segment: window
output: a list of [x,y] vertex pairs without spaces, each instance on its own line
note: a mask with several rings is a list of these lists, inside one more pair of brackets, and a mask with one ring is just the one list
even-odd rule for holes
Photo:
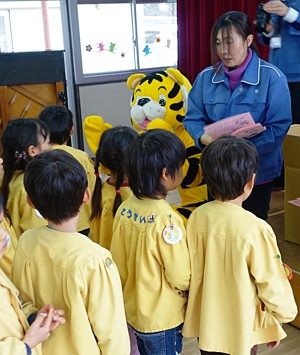
[[33,51],[56,50],[64,50],[61,21],[60,1],[50,1],[0,1],[0,52],[18,52]]
[[120,80],[128,76],[129,71],[141,70],[145,71],[177,65],[177,10],[176,1],[134,0],[97,1],[91,0],[77,0],[75,7],[73,1],[69,1],[71,13],[70,15],[76,77],[76,83],[96,82]]

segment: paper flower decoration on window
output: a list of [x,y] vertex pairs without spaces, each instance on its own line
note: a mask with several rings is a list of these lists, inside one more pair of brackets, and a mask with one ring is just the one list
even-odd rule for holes
[[90,44],[86,46],[86,51],[90,52],[92,50],[92,46]]

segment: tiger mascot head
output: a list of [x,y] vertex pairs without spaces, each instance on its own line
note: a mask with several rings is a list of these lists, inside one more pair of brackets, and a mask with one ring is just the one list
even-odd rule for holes
[[128,77],[127,81],[127,85],[129,89],[133,90],[131,101],[131,120],[134,127],[139,130],[144,130],[152,128],[164,128],[172,131],[182,124],[187,108],[188,93],[191,89],[191,85],[187,78],[178,70],[174,68],[169,68],[164,71],[160,71],[152,72],[146,75],[141,73],[134,74]]

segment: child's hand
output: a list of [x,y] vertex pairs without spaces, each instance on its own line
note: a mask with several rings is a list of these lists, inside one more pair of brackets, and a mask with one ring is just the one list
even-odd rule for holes
[[267,347],[270,349],[272,349],[277,348],[280,344],[280,340],[276,341],[274,341],[267,343]]
[[50,326],[50,331],[52,331],[58,327],[60,325],[65,323],[66,322],[65,318],[61,317],[64,315],[64,311],[62,310],[58,310],[54,309],[53,305],[46,305],[40,309],[39,313],[49,313],[50,310],[53,309],[53,317]]
[[26,333],[24,337],[23,342],[27,344],[31,349],[45,340],[49,337],[50,333],[50,328],[54,312],[54,308],[51,308],[48,313],[49,314],[40,312],[37,315],[35,320],[29,328]]

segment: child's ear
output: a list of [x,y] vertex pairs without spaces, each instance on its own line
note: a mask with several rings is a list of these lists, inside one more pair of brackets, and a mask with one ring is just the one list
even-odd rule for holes
[[251,178],[247,184],[247,187],[251,190],[253,189],[255,181],[256,175],[254,172]]
[[27,149],[27,153],[30,157],[34,157],[35,156],[39,153],[38,148],[33,145],[30,145]]
[[168,180],[169,176],[169,174],[167,168],[163,168],[161,176],[161,179],[163,182]]
[[91,192],[89,188],[86,188],[83,199],[83,203],[82,203],[83,205],[88,203],[90,201],[91,197]]
[[70,131],[70,136],[72,136],[73,135],[75,130],[74,125],[73,125]]
[[28,195],[26,197],[26,201],[29,206],[34,209],[36,209],[34,205]]

